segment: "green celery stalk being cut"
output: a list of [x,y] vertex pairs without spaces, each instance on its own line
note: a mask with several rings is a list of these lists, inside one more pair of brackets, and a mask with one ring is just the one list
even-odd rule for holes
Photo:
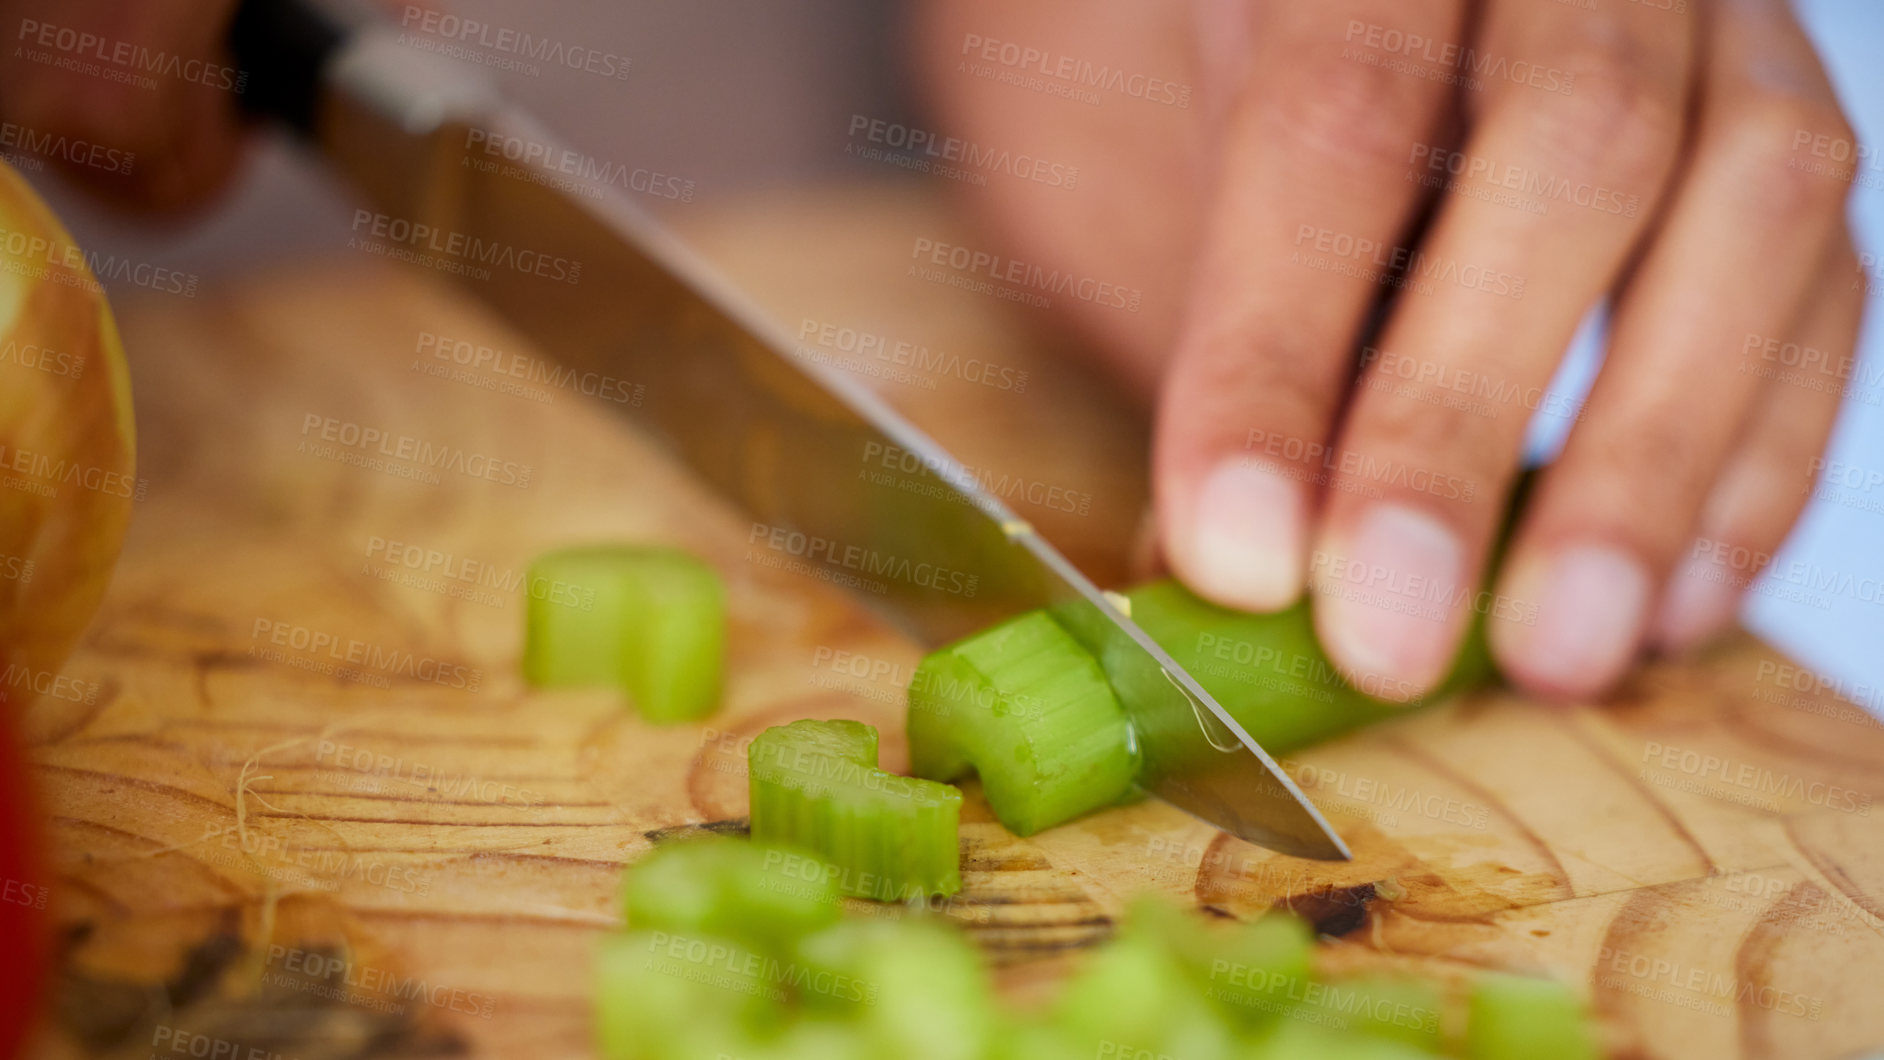
[[1577,995],[1567,986],[1553,980],[1492,973],[1475,981],[1468,1007],[1466,1055],[1472,1060],[1598,1060],[1602,1055]]
[[908,729],[913,774],[949,782],[974,769],[981,774],[985,796],[998,818],[1012,832],[1023,837],[1114,802],[1130,790],[1137,765],[1126,717],[1098,663],[1049,615],[1035,610],[932,653],[922,661],[909,687]]
[[[1382,702],[1366,693],[1392,691],[1372,686],[1368,679],[1340,672],[1319,648],[1307,600],[1274,614],[1253,614],[1226,609],[1196,596],[1177,581],[1165,580],[1129,592],[1132,619],[1154,639],[1270,754],[1277,757],[1369,723],[1405,713],[1406,705]],[[1446,682],[1429,699],[1482,683],[1493,673],[1480,628],[1475,622]]]
[[523,668],[526,681],[537,687],[615,686],[626,693],[643,716],[658,723],[699,719],[717,707],[721,692],[726,622],[724,590],[716,571],[697,558],[677,549],[600,545],[560,549],[539,557],[530,567]]
[[837,869],[835,884],[840,892],[856,897],[900,901],[923,895],[949,895],[960,890],[958,834],[961,793],[950,785],[892,774],[877,768],[877,732],[861,722],[804,720],[768,729],[753,740],[749,753],[750,825],[754,841],[799,846],[827,858]]

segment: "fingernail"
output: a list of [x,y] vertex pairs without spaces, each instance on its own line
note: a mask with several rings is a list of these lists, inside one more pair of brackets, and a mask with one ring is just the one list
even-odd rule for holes
[[1741,592],[1740,579],[1728,568],[1707,558],[1691,556],[1685,559],[1666,586],[1663,599],[1652,626],[1652,639],[1659,650],[1669,654],[1684,653],[1719,634],[1732,624],[1737,615]]
[[1535,607],[1535,624],[1494,623],[1493,636],[1507,642],[1506,657],[1525,681],[1568,696],[1596,694],[1616,679],[1632,659],[1645,622],[1650,582],[1641,563],[1624,550],[1604,545],[1576,545],[1523,562],[1507,581],[1507,596]]
[[1422,510],[1386,502],[1369,506],[1346,536],[1336,539],[1315,561],[1317,624],[1325,646],[1338,664],[1375,683],[1387,698],[1409,699],[1438,682],[1451,658],[1455,634],[1451,603],[1461,597],[1465,549],[1450,527]]
[[1253,611],[1274,611],[1295,601],[1302,588],[1306,527],[1304,498],[1300,486],[1265,467],[1230,457],[1218,463],[1203,481],[1198,496],[1187,559],[1190,567],[1187,580],[1198,592],[1223,605]]

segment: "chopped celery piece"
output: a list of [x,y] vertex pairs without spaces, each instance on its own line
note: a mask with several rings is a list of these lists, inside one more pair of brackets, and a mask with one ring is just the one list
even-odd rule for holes
[[835,922],[840,915],[832,868],[814,855],[783,847],[754,844],[728,838],[712,837],[676,842],[653,851],[629,871],[624,889],[624,907],[630,929],[723,936],[770,955],[787,954],[802,936]]
[[991,986],[974,947],[951,925],[921,917],[897,920],[849,920],[805,938],[798,949],[805,1009],[845,1013],[860,1025],[872,1055],[913,1060],[973,1060],[984,1055],[992,1037],[996,1016]]
[[1400,1042],[1344,1032],[1294,1019],[1279,1021],[1271,1033],[1252,1050],[1244,1054],[1247,1060],[1437,1060],[1438,1055]]
[[1365,976],[1319,984],[1305,993],[1300,1017],[1330,1028],[1338,1028],[1362,1035],[1394,1041],[1433,1053],[1442,1052],[1441,1015],[1444,1000],[1441,991],[1432,982],[1401,977]]
[[937,780],[955,781],[972,768],[979,772],[988,803],[1008,830],[1023,837],[1115,802],[1130,789],[1136,766],[1127,719],[1097,661],[1050,615],[1035,610],[930,654],[917,669],[909,689],[908,736],[913,774]]
[[1055,1008],[1056,1023],[1086,1056],[1134,1056],[1145,1053],[1202,1060],[1231,1056],[1235,1050],[1234,1035],[1192,983],[1177,958],[1154,939],[1124,934],[1095,953],[1067,984]]
[[586,546],[557,550],[541,556],[530,566],[523,670],[527,681],[539,687],[608,686],[623,689],[643,716],[659,723],[699,718],[713,711],[720,698],[726,627],[724,591],[716,571],[697,558],[676,549],[615,546]]
[[1467,1056],[1472,1060],[1598,1060],[1601,1054],[1577,996],[1569,987],[1552,980],[1494,973],[1476,980],[1471,991],[1467,1027]]
[[834,884],[845,895],[888,901],[932,894],[950,895],[960,890],[958,832],[961,792],[943,783],[894,775],[877,768],[877,732],[861,722],[804,720],[766,730],[753,740],[749,754],[751,834],[756,842],[796,845],[818,853],[837,867]]
[[605,937],[599,956],[596,996],[596,1028],[601,1054],[609,1060],[655,1060],[684,1055],[712,1055],[716,1049],[698,1052],[739,1027],[773,1024],[783,1017],[777,1001],[783,992],[754,973],[758,957],[733,941],[703,934],[686,935],[660,931],[632,931]]

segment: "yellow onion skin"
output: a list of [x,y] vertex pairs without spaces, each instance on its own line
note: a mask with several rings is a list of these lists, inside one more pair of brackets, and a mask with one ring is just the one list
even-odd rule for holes
[[0,723],[18,724],[20,708],[37,697],[56,698],[71,684],[59,680],[60,667],[89,623],[108,586],[139,489],[135,471],[135,433],[129,377],[117,328],[104,294],[80,248],[36,192],[13,168],[0,164],[0,708]]

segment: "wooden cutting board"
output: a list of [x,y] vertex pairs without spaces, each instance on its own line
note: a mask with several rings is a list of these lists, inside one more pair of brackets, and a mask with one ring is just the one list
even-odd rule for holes
[[[126,300],[119,309],[134,364],[146,491],[109,598],[68,672],[89,694],[40,702],[30,714],[33,761],[52,819],[63,971],[44,1056],[185,1056],[200,1034],[287,1057],[587,1055],[588,950],[615,923],[620,868],[668,836],[743,827],[745,741],[764,727],[799,717],[856,717],[883,729],[886,766],[902,767],[901,692],[920,650],[839,592],[753,561],[745,521],[589,398],[528,382],[529,345],[436,280],[353,254],[178,299]],[[1329,968],[1409,967],[1448,979],[1488,966],[1553,973],[1587,991],[1622,1057],[1840,1058],[1884,1041],[1884,729],[1744,637],[1699,664],[1643,671],[1608,706],[1556,709],[1489,692],[1315,750],[1290,764],[1357,852],[1348,865],[1301,862],[1232,840],[1154,801],[1123,807],[1025,841],[1005,834],[971,788],[962,826],[965,892],[946,912],[970,929],[1015,997],[1038,1000],[1140,888],[1243,917],[1284,902],[1318,919]],[[975,465],[1085,497],[1084,514],[1022,499],[1021,512],[1103,580],[1118,581],[1143,508],[1143,430],[1132,411],[1041,349],[1003,304],[908,276],[909,232],[952,232],[935,205],[904,191],[850,188],[725,210],[689,223],[691,234],[787,321],[834,322],[1029,374],[1019,393],[936,357],[902,375],[863,355],[881,389]],[[732,645],[726,708],[707,724],[651,728],[606,694],[530,694],[517,679],[524,566],[545,547],[591,539],[678,542],[711,560],[730,584]],[[489,347],[509,359],[438,375],[437,336]],[[401,442],[445,455],[430,480]],[[385,458],[346,443],[370,430],[391,441]]]

